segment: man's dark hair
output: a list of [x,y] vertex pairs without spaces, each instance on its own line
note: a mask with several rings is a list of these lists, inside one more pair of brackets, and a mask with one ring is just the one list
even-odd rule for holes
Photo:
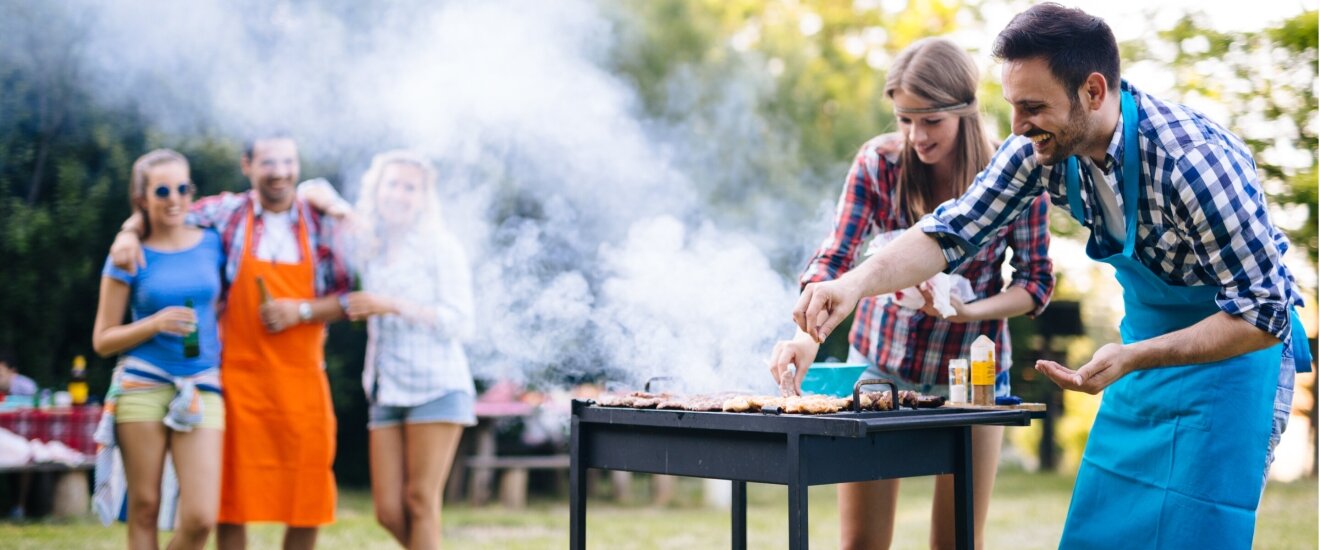
[[1090,15],[1079,9],[1068,8],[1053,2],[1036,5],[1015,16],[995,40],[992,53],[998,60],[1013,61],[1040,58],[1045,59],[1054,77],[1066,87],[1071,102],[1078,102],[1075,92],[1091,73],[1099,73],[1105,77],[1111,90],[1118,90],[1120,74],[1120,59],[1116,40],[1110,28],[1101,18]]
[[256,143],[260,141],[282,139],[294,139],[290,133],[284,130],[272,130],[249,134],[249,137],[244,141],[243,150],[243,158],[251,160],[254,152]]

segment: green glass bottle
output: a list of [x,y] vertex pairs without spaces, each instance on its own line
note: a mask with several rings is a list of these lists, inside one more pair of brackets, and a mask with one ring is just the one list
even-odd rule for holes
[[[191,331],[183,337],[183,342],[184,356],[187,358],[197,358],[200,354],[199,336],[196,323],[193,323]],[[190,309],[194,309],[194,304],[192,299],[186,299],[185,306]]]
[[[361,292],[363,288],[362,281],[362,275],[351,275],[351,292]],[[351,323],[354,330],[363,331],[367,331],[367,321],[364,319],[360,319]]]

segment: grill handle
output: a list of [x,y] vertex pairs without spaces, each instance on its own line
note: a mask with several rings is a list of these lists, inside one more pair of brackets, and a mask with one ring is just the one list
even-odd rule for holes
[[647,380],[644,386],[644,391],[647,393],[651,393],[652,382],[656,382],[665,381],[671,382],[678,381],[677,377],[667,376],[654,376]]
[[885,385],[889,386],[891,393],[891,402],[894,410],[899,410],[900,406],[897,387],[893,381],[887,378],[878,378],[874,379],[864,379],[856,382],[853,389],[853,398],[852,407],[854,412],[861,412],[860,397],[860,391],[864,386],[875,385]]

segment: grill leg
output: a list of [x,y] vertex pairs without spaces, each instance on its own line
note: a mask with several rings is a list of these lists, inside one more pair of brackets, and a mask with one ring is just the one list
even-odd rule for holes
[[585,534],[587,494],[586,489],[586,468],[583,462],[582,451],[581,447],[583,440],[578,419],[574,416],[571,427],[570,454],[570,550],[585,550]]
[[732,522],[732,549],[737,550],[746,550],[747,545],[746,540],[746,481],[732,480],[731,518]]
[[788,453],[789,481],[788,487],[789,539],[789,550],[807,550],[809,544],[808,537],[808,487],[805,481],[801,467],[800,444],[801,436],[797,434],[788,434]]
[[957,549],[968,550],[973,547],[974,533],[974,515],[972,491],[973,476],[971,438],[971,426],[963,426],[956,429],[955,435],[957,443],[955,447],[954,484],[955,539]]

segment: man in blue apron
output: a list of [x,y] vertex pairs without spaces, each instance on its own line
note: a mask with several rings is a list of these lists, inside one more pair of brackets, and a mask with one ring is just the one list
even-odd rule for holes
[[1078,476],[1060,548],[1249,548],[1271,453],[1285,425],[1291,401],[1294,372],[1311,368],[1304,330],[1294,310],[1302,304],[1296,283],[1281,259],[1289,242],[1269,220],[1265,197],[1248,147],[1220,125],[1181,105],[1152,97],[1119,78],[1119,54],[1113,34],[1102,19],[1054,4],[1040,4],[1018,15],[996,39],[994,55],[1003,61],[1003,94],[1013,107],[1013,133],[964,196],[948,202],[878,254],[837,280],[806,286],[793,315],[800,328],[822,341],[852,310],[861,296],[887,293],[925,280],[940,270],[953,271],[995,233],[1019,216],[1042,191],[1091,231],[1086,250],[1091,258],[1113,266],[1122,288],[1126,314],[1120,326],[1123,343],[1104,345],[1077,371],[1043,360],[1035,367],[1065,389],[1104,394]]

